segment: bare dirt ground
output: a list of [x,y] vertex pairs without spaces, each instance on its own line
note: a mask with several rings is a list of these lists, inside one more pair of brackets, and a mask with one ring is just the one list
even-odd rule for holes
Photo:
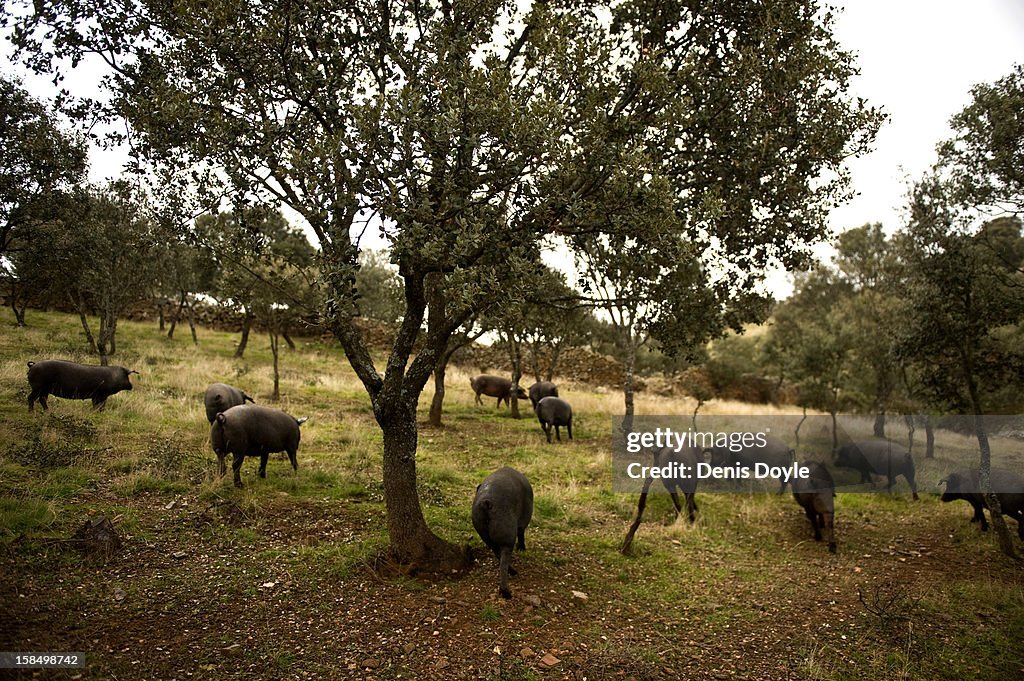
[[[809,539],[809,528],[794,504],[772,511],[792,558],[780,562],[777,547],[740,546],[727,557],[716,551],[686,552],[653,517],[640,531],[649,535],[634,559],[569,543],[557,546],[541,530],[527,534],[528,553],[514,558],[521,575],[512,579],[513,600],[496,596],[496,562],[479,547],[477,565],[466,574],[439,579],[383,578],[370,562],[332,569],[330,547],[357,541],[363,527],[382,522],[376,507],[351,501],[282,502],[249,514],[231,502],[215,505],[187,495],[168,509],[166,497],[138,500],[138,524],[119,555],[105,564],[81,562],[62,545],[16,541],[0,553],[1,650],[84,651],[89,659],[85,670],[20,672],[22,678],[169,679],[213,678],[352,679],[753,679],[894,678],[940,678],[945,654],[956,669],[977,667],[979,678],[1023,678],[1021,647],[960,660],[964,650],[941,645],[975,630],[1021,631],[1022,624],[991,604],[945,609],[934,605],[956,597],[958,583],[990,589],[1000,598],[1021,598],[1024,569],[990,552],[972,555],[946,532],[911,518],[884,532],[865,523],[867,552],[843,550],[835,557]],[[647,571],[650,550],[678,550],[679,578]],[[621,540],[620,523],[601,521],[586,530]],[[649,579],[652,593],[644,595],[644,580]]]

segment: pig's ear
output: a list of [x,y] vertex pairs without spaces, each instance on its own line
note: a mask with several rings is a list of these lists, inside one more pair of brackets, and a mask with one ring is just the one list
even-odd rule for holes
[[949,478],[947,477],[938,481],[937,485],[947,485],[948,483]]
[[128,373],[130,376],[131,374],[142,375],[136,370],[129,370]]
[[223,412],[216,414],[216,419],[218,423],[223,424],[226,422],[226,418]]

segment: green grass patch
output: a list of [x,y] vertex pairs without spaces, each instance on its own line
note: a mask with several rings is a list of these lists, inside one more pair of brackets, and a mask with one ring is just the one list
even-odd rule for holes
[[56,518],[56,514],[50,504],[40,499],[19,497],[1,496],[0,501],[0,534],[5,542],[12,540],[23,533],[42,529],[50,526]]

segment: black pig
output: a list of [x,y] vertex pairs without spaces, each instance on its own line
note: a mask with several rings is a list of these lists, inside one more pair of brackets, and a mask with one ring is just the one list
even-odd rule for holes
[[815,461],[805,461],[800,466],[809,468],[809,478],[795,477],[792,482],[793,495],[798,504],[803,508],[812,525],[815,541],[821,541],[823,528],[830,553],[836,553],[837,547],[834,532],[834,482],[826,467]]
[[[941,497],[941,501],[948,502],[959,499],[964,499],[973,506],[974,512],[971,522],[981,522],[981,531],[987,531],[989,526],[982,509],[990,507],[981,490],[979,470],[974,468],[958,470],[939,482],[945,485],[945,490]],[[1004,469],[992,468],[990,474],[992,488],[998,500],[1002,513],[1013,518],[1018,522],[1018,536],[1024,541],[1024,478],[1017,474]]]
[[886,476],[888,480],[887,488],[891,489],[897,476],[903,475],[911,488],[914,500],[919,500],[915,479],[915,467],[913,459],[908,449],[900,444],[886,440],[867,440],[848,443],[839,448],[836,454],[835,466],[857,469],[861,475],[861,482],[872,482],[871,474]]
[[269,454],[282,451],[287,453],[294,470],[297,471],[297,450],[300,440],[300,426],[306,419],[296,419],[283,411],[257,405],[247,404],[233,407],[224,412],[217,414],[211,426],[211,445],[219,460],[219,470],[221,477],[226,473],[225,458],[229,452],[233,455],[232,467],[235,486],[241,488],[240,468],[245,457],[260,457],[259,477],[265,478]]
[[547,381],[542,381],[533,384],[529,389],[528,393],[533,409],[536,410],[538,402],[545,397],[551,396],[558,397],[559,395],[557,386],[553,382]]
[[123,390],[134,389],[128,377],[139,372],[119,366],[104,366],[84,365],[64,360],[45,360],[38,362],[28,361],[28,379],[31,389],[28,399],[29,412],[34,411],[34,403],[37,399],[44,410],[48,410],[47,398],[49,394],[68,399],[91,399],[94,409],[103,409],[108,397]]
[[557,440],[561,441],[559,427],[566,426],[569,440],[573,440],[572,427],[573,414],[572,409],[568,402],[557,397],[545,397],[538,402],[535,410],[539,422],[546,435],[548,443],[551,443],[551,428],[554,427]]
[[212,424],[218,413],[224,412],[233,407],[249,402],[255,403],[253,399],[243,391],[227,384],[221,383],[214,383],[207,388],[204,398],[204,403],[208,420]]
[[525,552],[525,531],[532,517],[533,503],[533,490],[527,478],[517,470],[507,467],[503,467],[490,475],[477,487],[472,509],[472,521],[474,527],[483,541],[494,553],[499,562],[500,585],[499,592],[503,598],[512,598],[508,585],[508,577],[518,574],[511,566],[511,554],[514,547]]
[[[470,379],[471,386],[475,394],[475,400],[477,404],[483,404],[480,394],[497,398],[496,406],[500,406],[502,401],[509,405],[512,392],[512,382],[508,379],[492,375],[480,375]],[[517,399],[528,399],[528,394],[519,386],[516,393]]]

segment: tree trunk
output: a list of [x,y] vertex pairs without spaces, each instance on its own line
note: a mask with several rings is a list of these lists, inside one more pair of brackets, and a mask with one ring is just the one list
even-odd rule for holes
[[552,381],[561,352],[565,344],[564,338],[562,338],[552,346],[551,356],[546,375],[544,380]]
[[110,355],[115,355],[117,351],[116,344],[116,335],[118,319],[117,313],[111,311],[108,323],[108,327]]
[[273,361],[273,386],[272,401],[278,401],[280,398],[279,383],[279,365],[278,360],[279,340],[279,336],[275,325],[271,322],[269,331],[270,345]]
[[446,364],[439,363],[433,372],[434,384],[434,393],[432,399],[428,417],[428,424],[435,427],[442,426],[443,403],[445,394],[445,384]]
[[244,314],[241,332],[241,338],[234,354],[234,358],[242,358],[247,345],[252,324],[255,315],[247,306],[243,307]]
[[515,332],[510,330],[507,333],[512,371],[512,386],[510,398],[510,414],[512,418],[519,419],[521,418],[518,402],[517,394],[519,387],[519,381],[522,376],[522,358],[519,340]]
[[528,342],[530,366],[535,382],[539,382],[541,378],[540,361],[539,342],[535,340]]
[[[428,527],[422,513],[416,482],[416,453],[418,441],[416,411],[419,396],[455,330],[466,320],[462,317],[427,331],[425,343],[410,364],[409,359],[419,336],[427,307],[424,286],[425,275],[411,268],[403,274],[406,309],[388,358],[386,371],[383,377],[378,373],[361,332],[352,322],[352,317],[340,315],[331,319],[332,331],[341,344],[350,365],[362,383],[372,403],[375,417],[383,435],[383,484],[390,544],[390,558],[414,571],[422,570],[449,573],[467,566],[468,554],[463,549],[436,536]],[[350,245],[332,254],[353,265],[356,260],[356,249]],[[335,285],[332,294],[343,300],[355,294],[346,281]]]
[[109,359],[108,342],[110,333],[107,321],[107,317],[105,313],[101,311],[100,318],[100,326],[97,341],[97,348],[100,358],[100,364],[103,366],[109,366]]
[[281,331],[281,336],[285,341],[290,351],[291,350],[296,350],[296,345],[290,337],[286,329]]
[[832,424],[832,452],[834,453],[838,450],[837,415],[836,411],[830,411],[830,413]]
[[876,414],[873,427],[873,433],[876,438],[885,438],[886,413],[884,409],[880,409]]
[[623,376],[624,410],[623,428],[626,433],[632,432],[635,409],[634,394],[634,379],[636,352],[636,347],[632,334],[627,328],[620,332],[620,341],[623,345]]
[[931,415],[927,415],[925,418],[926,446],[925,459],[934,459],[934,454],[935,437],[933,420]]
[[430,530],[424,518],[416,484],[416,455],[418,440],[415,403],[395,405],[394,409],[385,409],[379,402],[375,408],[383,434],[383,486],[392,559],[409,569],[412,574],[421,569],[446,572],[463,567],[467,562],[467,553],[458,546],[441,539]]
[[1016,557],[1012,537],[1003,517],[1000,503],[991,485],[991,453],[980,395],[974,375],[972,362],[968,350],[961,349],[961,361],[974,415],[975,430],[980,450],[980,462],[979,469],[980,487],[990,511],[991,523],[994,528],[998,543],[1003,553],[1011,557]]
[[98,354],[99,350],[95,339],[89,325],[84,300],[79,292],[77,298],[73,297],[69,292],[69,297],[72,303],[77,309],[86,339],[92,352]]
[[110,357],[114,352],[113,344],[114,330],[111,326],[111,313],[109,309],[101,309],[99,312],[99,334],[96,339],[96,349],[99,350],[99,364],[104,367],[110,366]]
[[162,332],[165,330],[165,307],[167,302],[162,296],[158,302],[157,308],[158,308],[159,331]]
[[25,327],[25,313],[28,303],[28,293],[25,291],[26,287],[19,285],[17,279],[11,275],[9,290],[9,304],[15,317],[17,327]]
[[[428,306],[427,310],[428,332],[445,326],[447,314],[444,291],[444,275],[440,273],[432,273],[425,278]],[[452,351],[452,340],[450,337],[446,344],[445,352],[441,355],[432,372],[434,380],[434,391],[428,416],[428,424],[435,427],[442,427],[443,404],[445,393],[445,381],[446,367]]]
[[187,310],[187,317],[193,342],[194,345],[198,345],[198,341],[195,320],[194,308],[190,300],[186,305]]
[[15,295],[12,294],[10,304],[12,310],[14,314],[17,326],[22,328],[26,326],[25,319],[25,314],[27,303],[24,303],[19,310],[18,302]]
[[437,364],[433,372],[434,384],[435,389],[429,412],[428,420],[429,426],[442,427],[443,404],[445,395],[445,382],[447,366],[456,350],[472,341],[454,342],[450,339],[447,347]]
[[182,310],[186,303],[186,296],[184,291],[182,290],[179,304],[173,318],[172,318],[167,336],[169,339],[173,339],[173,335],[178,321],[180,319]]
[[646,504],[648,494],[654,478],[649,477],[645,479],[643,487],[638,499],[638,506],[635,518],[628,531],[620,550],[621,555],[630,555],[632,544],[635,534],[641,523]]
[[799,433],[800,429],[807,418],[807,407],[803,407],[803,414],[795,429],[795,445],[794,450],[799,451],[800,443],[800,438]]
[[916,430],[914,419],[916,418],[912,415],[906,415],[904,419],[907,426],[908,434],[908,450],[913,454],[914,437]]

